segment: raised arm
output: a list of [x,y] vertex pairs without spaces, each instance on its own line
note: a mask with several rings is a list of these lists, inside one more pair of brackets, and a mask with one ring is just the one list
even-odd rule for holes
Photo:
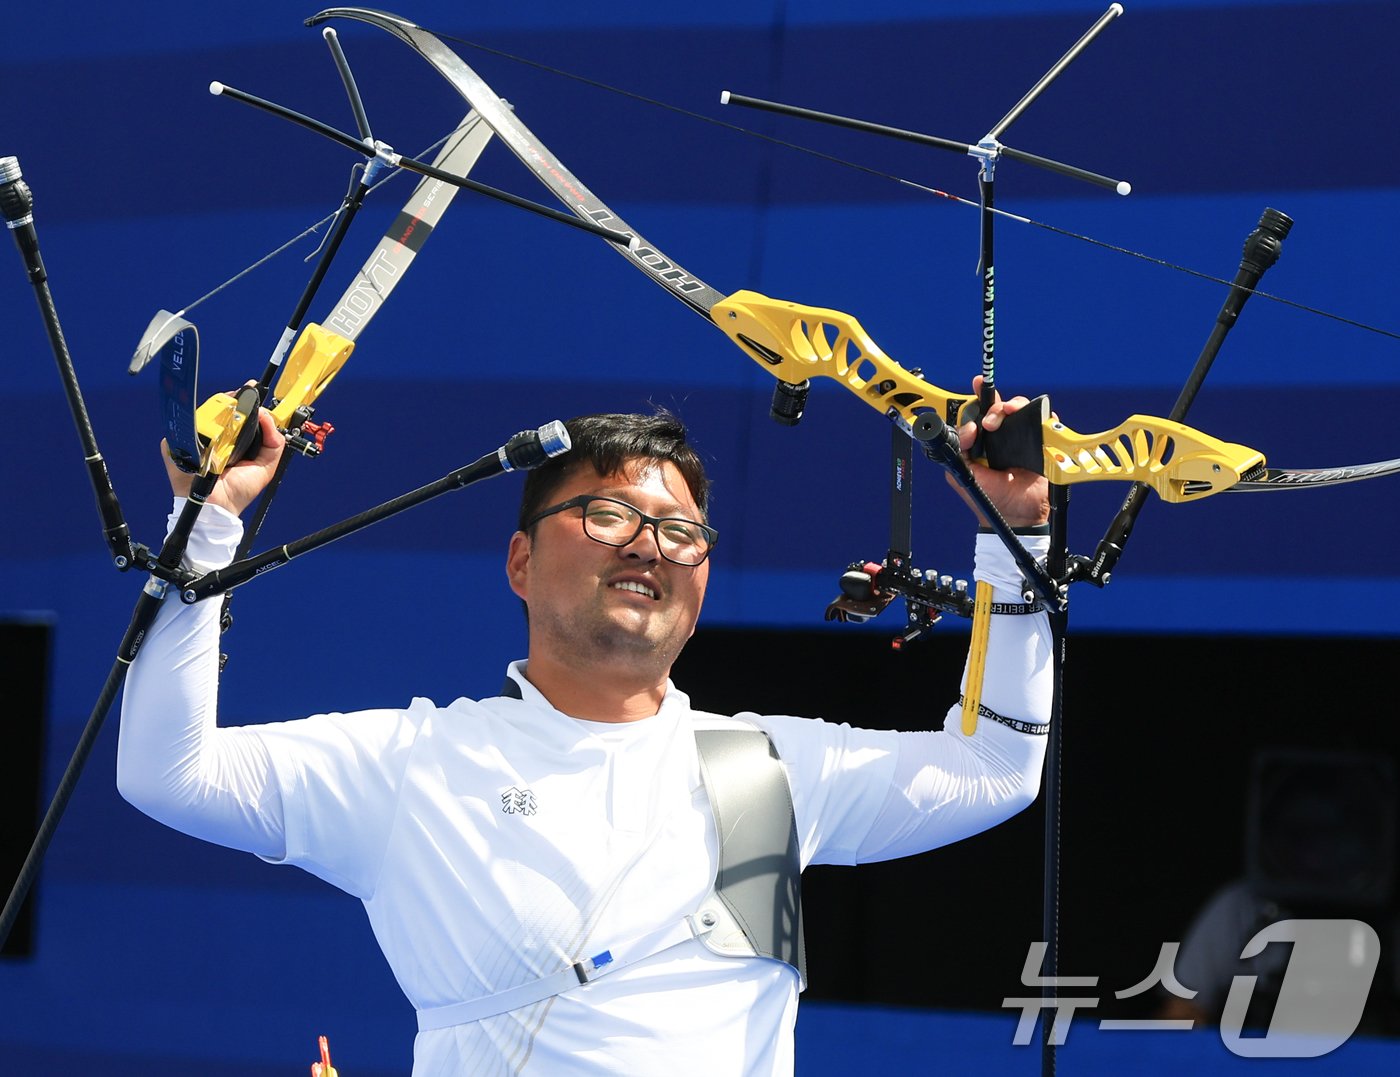
[[[992,585],[992,611],[977,725],[970,735],[963,732],[961,699],[954,700],[939,731],[890,732],[859,729],[797,719],[763,719],[792,775],[805,861],[855,863],[896,858],[941,846],[994,826],[1032,803],[1039,791],[1052,698],[1052,650],[1047,614],[1023,603],[1020,569],[995,534],[978,535],[974,577]],[[1048,486],[1042,475],[1020,470],[998,471],[973,463],[976,477],[1008,523],[1024,532],[1023,541],[1036,557],[1045,554],[1049,536],[1038,534],[1048,519]],[[1004,402],[998,399],[984,422],[991,429],[1027,402],[1023,396]],[[912,726],[928,723],[911,699],[907,721]],[[971,446],[975,432],[970,424],[960,432],[964,451]],[[928,696],[934,699],[948,688],[931,684]]]
[[[281,799],[266,748],[260,738],[244,729],[216,730],[219,656],[219,601],[212,600],[188,608],[175,601],[165,603],[126,679],[118,749],[117,787],[124,798],[151,817],[191,835],[272,858],[282,857],[285,846]],[[268,411],[259,412],[262,442],[254,458],[229,467],[216,485],[192,535],[186,557],[191,566],[206,571],[231,562],[243,530],[237,515],[255,499],[273,475],[284,446]],[[166,467],[177,498],[189,493],[191,477],[176,468],[165,452]]]
[[[883,860],[955,841],[989,828],[1029,806],[1039,791],[1053,691],[1051,636],[1045,612],[1028,612],[1021,595],[1021,572],[997,536],[983,533],[978,535],[974,577],[992,585],[993,604],[975,732],[963,733],[961,698],[947,711],[942,732],[901,734],[898,757],[886,802],[856,856],[861,860]],[[1006,522],[1023,533],[1022,541],[1037,558],[1047,553],[1048,536],[1039,535],[1049,516],[1048,482],[1043,475],[1017,468],[998,470],[973,462],[973,473]],[[1004,418],[1029,403],[1023,395],[1003,402],[998,394],[983,421],[985,429],[997,430]],[[977,431],[969,422],[959,432],[964,453],[972,446]],[[980,394],[982,377],[973,383],[974,394]],[[966,670],[960,692],[966,691]]]

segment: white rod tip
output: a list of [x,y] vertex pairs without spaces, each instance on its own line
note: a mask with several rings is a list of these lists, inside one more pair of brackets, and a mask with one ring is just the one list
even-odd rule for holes
[[1124,196],[1131,194],[1132,186],[1128,181],[1119,181],[1116,186],[1115,190],[1119,195]]
[[1124,12],[1124,9],[1122,5],[1118,3],[1114,3],[1110,5],[1109,12],[1115,17],[1121,16]]
[[222,82],[214,81],[209,84],[209,92],[213,95],[217,96],[222,94],[225,88]]
[[337,37],[336,32],[334,28],[330,26],[327,26],[322,29],[323,39],[329,40]]
[[729,104],[730,98],[730,91],[726,90],[722,90],[720,97],[720,103],[724,105]]

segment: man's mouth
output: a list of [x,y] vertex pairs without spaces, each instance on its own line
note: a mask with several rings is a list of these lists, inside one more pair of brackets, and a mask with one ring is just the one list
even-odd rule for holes
[[658,600],[659,596],[656,591],[647,585],[638,581],[628,580],[613,582],[610,587],[617,589],[629,591],[644,595],[654,600]]

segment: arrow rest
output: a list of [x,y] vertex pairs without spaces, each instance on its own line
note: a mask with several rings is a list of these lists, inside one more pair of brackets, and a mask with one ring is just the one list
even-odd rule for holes
[[288,444],[304,455],[316,456],[323,452],[326,439],[335,432],[335,426],[329,422],[321,423],[311,422],[309,415],[299,423],[301,433],[289,439]]

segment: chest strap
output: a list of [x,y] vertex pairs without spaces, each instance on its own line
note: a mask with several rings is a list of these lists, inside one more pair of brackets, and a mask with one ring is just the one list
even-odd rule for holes
[[691,917],[679,923],[623,940],[560,971],[493,994],[464,1002],[417,1010],[418,1031],[429,1031],[481,1020],[509,1011],[522,1008],[594,981],[601,977],[706,933],[707,929],[699,925],[696,918]]

